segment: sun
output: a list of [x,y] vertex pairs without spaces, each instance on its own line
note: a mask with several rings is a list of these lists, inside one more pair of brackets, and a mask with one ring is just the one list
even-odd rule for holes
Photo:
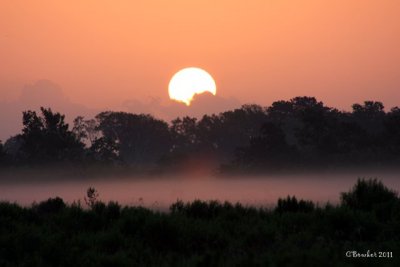
[[177,101],[182,102],[189,106],[193,98],[196,94],[200,94],[205,92],[209,92],[214,95],[216,95],[216,84],[214,80],[210,74],[204,70],[196,67],[188,67],[190,68],[185,68],[177,72],[170,80],[168,90],[170,99]]

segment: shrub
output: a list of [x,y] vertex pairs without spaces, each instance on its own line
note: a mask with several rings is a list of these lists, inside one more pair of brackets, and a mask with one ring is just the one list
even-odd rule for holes
[[310,212],[314,210],[314,203],[310,201],[300,200],[299,202],[294,196],[292,197],[288,196],[286,197],[288,198],[284,199],[279,198],[278,201],[277,206],[274,211],[280,213],[285,212]]
[[348,192],[341,193],[341,202],[342,206],[346,206],[352,209],[362,210],[367,211],[371,210],[378,205],[390,203],[394,203],[398,200],[396,192],[387,188],[382,182],[375,179],[358,179],[357,182],[352,189]]
[[38,212],[43,213],[57,213],[64,209],[66,206],[66,205],[63,200],[59,197],[55,197],[57,198],[50,198],[46,201],[40,202],[37,207],[36,206]]

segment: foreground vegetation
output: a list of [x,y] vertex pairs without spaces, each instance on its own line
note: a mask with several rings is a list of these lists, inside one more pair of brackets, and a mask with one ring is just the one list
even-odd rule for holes
[[[105,204],[97,200],[99,196],[94,188],[88,188],[85,208],[78,203],[67,205],[59,197],[26,207],[4,202],[0,203],[0,266],[375,266],[400,266],[400,200],[397,193],[387,188],[378,180],[358,180],[357,184],[348,192],[342,194],[340,203],[334,206],[329,204],[319,207],[310,201],[298,200],[294,197],[281,198],[274,209],[260,209],[227,203],[195,201],[191,203],[178,202],[172,205],[168,213],[157,212],[141,207],[124,207],[112,202]],[[346,258],[346,251],[356,251],[360,253],[368,252],[392,252],[393,258]]]

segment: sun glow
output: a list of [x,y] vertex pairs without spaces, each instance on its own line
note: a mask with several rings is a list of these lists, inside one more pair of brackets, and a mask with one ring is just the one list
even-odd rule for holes
[[203,70],[199,68],[194,67],[191,67],[180,70],[171,78],[169,85],[169,95],[170,99],[184,103],[189,106],[191,102],[196,94],[200,94],[205,92],[209,92],[214,95],[216,95],[216,85],[214,80],[210,74]]

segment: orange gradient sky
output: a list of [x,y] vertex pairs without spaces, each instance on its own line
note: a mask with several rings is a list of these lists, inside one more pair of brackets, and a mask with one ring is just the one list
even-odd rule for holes
[[286,99],[300,95],[312,95],[332,106],[350,110],[350,104],[368,99],[383,101],[388,108],[400,104],[400,2],[396,0],[338,0],[332,1],[312,0],[308,1],[268,0],[237,1],[233,0],[149,0],[91,1],[65,0],[9,1],[0,2],[0,101],[10,101],[18,97],[19,91],[25,84],[31,84],[42,79],[47,79],[61,86],[65,95],[74,102],[90,108],[104,108],[116,106],[127,100],[155,97],[168,102],[168,82],[174,73],[184,67],[197,66],[206,70],[215,78],[220,96],[236,98],[240,103],[255,102],[266,106],[275,100]]

